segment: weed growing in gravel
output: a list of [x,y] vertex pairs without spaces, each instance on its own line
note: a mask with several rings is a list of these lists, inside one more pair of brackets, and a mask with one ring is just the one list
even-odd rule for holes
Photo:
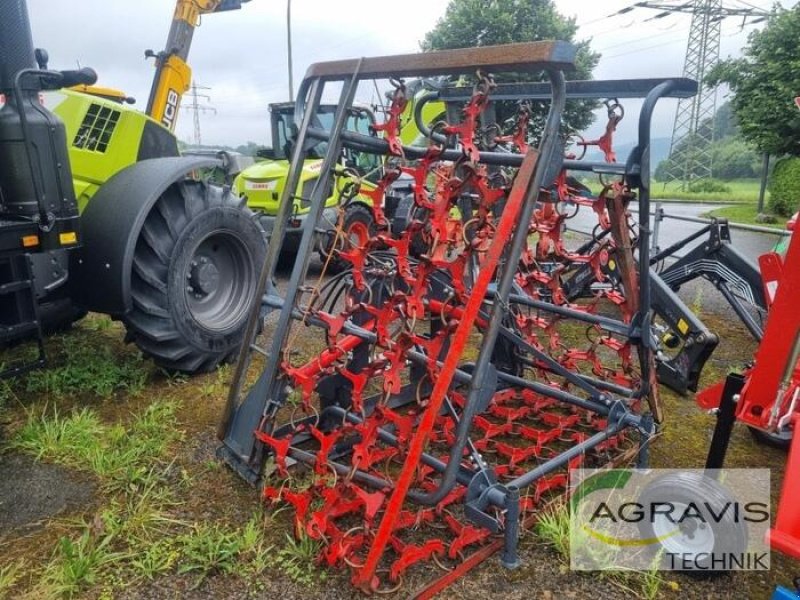
[[126,558],[125,554],[112,551],[112,535],[97,536],[87,524],[82,534],[76,541],[65,536],[60,539],[53,561],[48,565],[41,583],[41,589],[35,591],[46,597],[71,597],[99,581],[100,575],[103,570]]
[[696,291],[695,295],[692,301],[691,308],[692,312],[700,318],[703,310],[704,298],[704,292],[702,287],[698,287]]
[[223,397],[225,395],[230,377],[230,365],[226,364],[220,366],[215,373],[206,376],[206,381],[200,387],[200,392],[204,397],[213,398]]
[[21,577],[23,573],[24,563],[21,561],[17,561],[10,564],[0,567],[0,598],[7,598],[10,590],[14,587]]
[[569,560],[570,520],[569,508],[566,503],[560,503],[542,512],[536,522],[534,529],[537,535],[542,538],[545,543],[553,547],[562,559]]
[[319,581],[323,581],[326,577],[326,571],[317,569],[310,569],[319,554],[321,547],[320,542],[315,540],[304,534],[298,539],[286,533],[287,544],[277,552],[275,559],[276,566],[294,581],[302,585],[310,586]]
[[197,573],[199,577],[197,586],[208,576],[214,574],[229,574],[236,568],[240,545],[235,532],[229,531],[217,524],[204,524],[196,524],[191,533],[181,537],[179,542],[182,548],[183,557],[179,569],[179,573]]
[[131,565],[136,574],[148,580],[152,580],[159,576],[173,571],[181,556],[177,541],[169,538],[165,538],[157,541],[145,547],[142,552],[136,554],[131,560]]
[[248,572],[254,575],[258,575],[271,565],[270,554],[272,547],[267,545],[264,538],[264,527],[257,516],[253,516],[243,529],[231,530],[217,524],[196,524],[191,531],[178,539],[178,545],[181,556],[178,573],[194,573],[198,575],[196,585],[200,585],[206,577],[216,574],[230,574],[234,572]]
[[662,561],[662,556],[660,552],[652,562],[650,568],[641,574],[641,588],[642,596],[647,600],[654,600],[658,595],[663,580],[659,570],[659,566]]
[[170,517],[169,510],[179,505],[169,488],[163,485],[165,473],[153,470],[149,476],[149,481],[135,493],[112,499],[108,507],[99,514],[104,529],[113,535],[126,541],[129,546],[146,548],[163,536],[166,529],[175,526],[184,526],[184,522]]
[[95,413],[86,408],[76,411],[65,417],[61,416],[55,407],[50,415],[46,406],[40,415],[28,414],[28,421],[10,442],[10,447],[33,454],[38,459],[45,458],[68,464],[85,458],[86,449],[98,443],[103,428]]
[[[0,411],[12,400],[17,397],[15,396],[11,383],[7,380],[3,379],[4,380],[0,380]],[[5,369],[4,365],[0,362],[0,373]]]

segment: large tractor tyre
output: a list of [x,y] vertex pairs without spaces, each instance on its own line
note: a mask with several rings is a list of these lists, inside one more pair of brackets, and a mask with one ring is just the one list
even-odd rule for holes
[[337,236],[335,231],[329,233],[329,238],[320,252],[320,257],[323,263],[328,263],[328,271],[335,274],[341,272],[349,267],[351,263],[332,250],[347,251],[356,247],[364,247],[370,239],[376,235],[377,228],[372,211],[366,206],[361,204],[352,204],[345,209],[344,220],[341,233]]
[[161,367],[172,372],[195,373],[206,372],[233,358],[238,351],[255,294],[260,268],[266,253],[265,235],[255,216],[241,200],[227,190],[195,181],[186,181],[171,186],[162,194],[146,218],[135,248],[131,281],[132,309],[123,319],[128,331],[128,338]]

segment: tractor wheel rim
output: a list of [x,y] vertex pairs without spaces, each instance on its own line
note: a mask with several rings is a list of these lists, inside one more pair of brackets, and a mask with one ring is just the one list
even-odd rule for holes
[[713,551],[715,544],[715,536],[712,526],[707,522],[700,519],[687,518],[676,524],[670,516],[684,514],[689,507],[686,503],[670,502],[674,508],[669,516],[659,513],[654,516],[652,526],[655,537],[659,540],[667,553],[679,555],[697,555],[703,553],[709,554]]
[[253,294],[253,276],[254,270],[252,256],[249,250],[232,232],[215,232],[205,237],[195,248],[186,272],[185,298],[188,309],[193,319],[202,327],[208,330],[221,331],[235,327],[246,315],[249,301]]

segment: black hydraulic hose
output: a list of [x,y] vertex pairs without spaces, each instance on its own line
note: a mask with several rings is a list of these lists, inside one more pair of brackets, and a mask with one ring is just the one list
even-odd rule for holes
[[414,109],[413,117],[417,129],[427,138],[438,144],[447,144],[447,137],[441,134],[434,133],[424,120],[422,113],[424,108],[428,103],[439,99],[439,91],[434,91],[426,94],[417,100]]

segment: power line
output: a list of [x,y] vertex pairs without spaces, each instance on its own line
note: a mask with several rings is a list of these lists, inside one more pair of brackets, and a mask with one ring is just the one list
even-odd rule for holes
[[208,87],[200,86],[193,82],[191,88],[192,103],[186,107],[189,110],[193,111],[194,127],[194,143],[198,146],[202,145],[200,118],[201,113],[211,112],[216,115],[217,111],[214,107],[200,104],[199,99],[203,99],[210,101],[210,96],[206,94],[200,94],[197,90],[212,90]]
[[716,112],[716,90],[704,85],[711,67],[719,61],[721,33],[721,22],[730,17],[742,17],[742,27],[765,20],[771,15],[769,11],[741,2],[737,5],[723,5],[722,0],[691,0],[665,1],[647,0],[638,2],[619,11],[620,15],[641,8],[660,11],[645,21],[659,20],[679,13],[692,15],[683,72],[683,76],[698,81],[698,93],[692,98],[680,99],[676,113],[671,144],[668,181],[680,181],[683,189],[690,180],[704,178],[712,176],[712,158],[710,148],[714,140],[714,127],[706,125]]

